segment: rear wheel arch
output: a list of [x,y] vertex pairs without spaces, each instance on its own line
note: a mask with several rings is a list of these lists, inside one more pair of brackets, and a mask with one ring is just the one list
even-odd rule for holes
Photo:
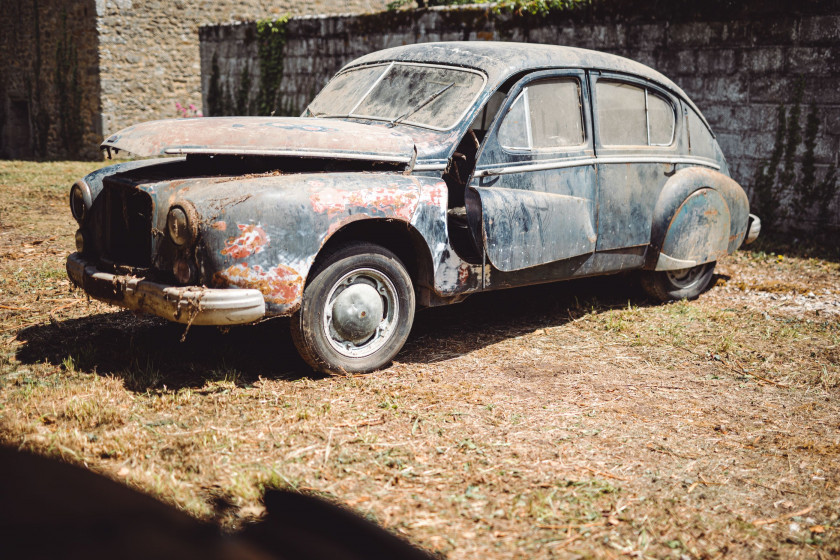
[[[648,270],[676,270],[713,261],[727,253],[733,252],[740,244],[746,231],[749,208],[745,193],[737,183],[724,174],[707,168],[693,167],[680,170],[663,187],[654,209],[651,231],[650,247],[644,268]],[[690,243],[697,246],[696,251],[683,251],[681,255],[669,254],[664,250],[669,244],[672,248],[676,245],[674,237],[682,234],[678,229],[686,218],[699,219],[706,222],[705,231],[709,236],[700,244],[696,238]],[[709,211],[707,217],[697,214],[703,207]],[[683,227],[683,233],[692,229]]]

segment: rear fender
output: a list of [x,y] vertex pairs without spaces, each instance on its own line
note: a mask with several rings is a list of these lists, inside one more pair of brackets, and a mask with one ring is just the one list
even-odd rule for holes
[[725,255],[733,252],[741,245],[747,230],[749,207],[746,195],[741,187],[729,177],[717,171],[698,167],[691,167],[680,170],[666,183],[655,206],[652,226],[651,245],[645,268],[651,270],[669,270],[682,269],[716,260]]

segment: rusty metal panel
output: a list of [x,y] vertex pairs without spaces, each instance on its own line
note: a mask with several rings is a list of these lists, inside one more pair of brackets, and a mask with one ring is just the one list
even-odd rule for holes
[[[596,236],[594,227],[595,205],[593,199],[545,192],[498,188],[476,188],[481,200],[484,233],[488,258],[495,267],[503,271],[513,271],[592,252],[595,248]],[[574,168],[584,180],[592,184],[594,177],[591,166]]]
[[[394,173],[333,173],[329,174],[272,174],[243,178],[231,177],[190,179],[138,185],[166,208],[175,204],[188,204],[195,208],[199,221],[199,242],[196,253],[201,273],[201,283],[214,288],[230,287],[257,288],[265,295],[267,315],[286,315],[297,309],[308,272],[323,244],[343,226],[357,220],[370,219],[400,220],[409,224],[419,205],[430,204],[432,199],[441,198],[440,190],[445,188],[439,180],[417,178]],[[164,230],[166,211],[157,212],[156,230]],[[156,265],[165,270],[165,263],[159,261]],[[157,255],[164,255],[166,251],[158,250]]]
[[177,119],[141,123],[119,131],[104,141],[101,148],[124,151],[143,157],[165,155],[196,154],[321,157],[388,162],[410,163],[414,155],[414,143],[410,137],[385,127],[375,127],[333,119],[270,117],[215,117],[211,118]]
[[[717,260],[726,254],[729,243],[730,223],[730,211],[722,196],[715,189],[706,188],[696,191],[683,202],[671,221],[663,243],[661,253],[672,259],[680,261],[692,261],[695,265]],[[666,268],[659,265],[660,270]]]

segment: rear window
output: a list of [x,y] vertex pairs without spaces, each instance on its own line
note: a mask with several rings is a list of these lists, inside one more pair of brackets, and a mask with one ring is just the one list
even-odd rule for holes
[[632,145],[641,146],[668,146],[674,141],[675,111],[670,101],[648,88],[622,82],[606,80],[599,80],[596,85],[596,101],[601,145],[616,146]]

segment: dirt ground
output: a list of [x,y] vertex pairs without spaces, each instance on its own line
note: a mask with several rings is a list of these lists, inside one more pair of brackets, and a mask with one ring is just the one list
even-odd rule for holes
[[643,298],[631,276],[594,279],[480,295],[455,306],[421,311],[408,343],[391,368],[366,376],[324,377],[313,375],[296,355],[283,320],[225,331],[193,327],[181,343],[185,328],[90,301],[70,287],[62,267],[76,230],[66,203],[70,183],[96,164],[0,162],[0,442],[73,462],[147,492],[194,515],[234,529],[261,514],[260,495],[265,487],[290,488],[323,496],[350,507],[413,542],[447,558],[832,558],[840,556],[840,261],[836,250],[816,251],[795,243],[744,250],[718,264],[716,286],[695,301],[659,305]]

